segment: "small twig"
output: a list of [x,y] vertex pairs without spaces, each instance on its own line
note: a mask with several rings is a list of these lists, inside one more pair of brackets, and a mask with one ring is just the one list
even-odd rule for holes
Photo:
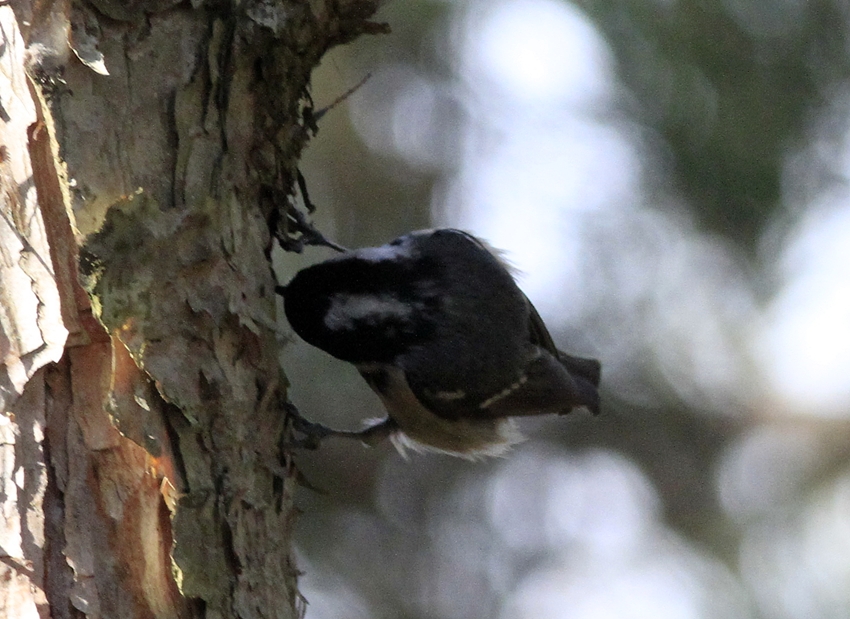
[[287,212],[288,219],[294,224],[294,228],[302,235],[296,242],[302,245],[323,246],[330,248],[338,252],[344,253],[350,250],[326,238],[323,234],[307,221],[304,214],[294,208],[289,208]]
[[371,72],[365,75],[357,84],[345,92],[328,105],[314,113],[312,116],[314,121],[320,120],[325,114],[344,101],[364,85],[372,76]]
[[310,214],[311,213],[315,212],[316,208],[313,204],[309,196],[306,180],[301,171],[300,168],[296,168],[296,179],[298,187],[301,193],[304,204]]
[[[285,250],[300,253],[304,246],[310,245],[317,246],[325,246],[341,253],[348,252],[346,248],[328,239],[317,229],[297,207],[287,201],[283,209],[287,218],[286,231],[290,229],[301,235],[297,238],[293,238],[285,234],[278,223],[275,235]],[[316,208],[310,199],[306,181],[300,169],[296,169],[296,181],[306,208],[309,213],[315,212]]]
[[[268,221],[269,230],[273,236],[279,243],[282,249],[288,252],[301,253],[306,245],[324,246],[342,253],[347,252],[348,249],[328,239],[308,221],[307,215],[297,208],[293,202],[282,191],[272,187],[267,187],[266,197],[271,201],[271,209]],[[306,181],[298,169],[296,181],[309,210],[315,210],[306,191]]]

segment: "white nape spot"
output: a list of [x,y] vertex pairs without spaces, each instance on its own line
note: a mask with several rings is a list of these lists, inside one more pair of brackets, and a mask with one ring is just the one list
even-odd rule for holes
[[330,306],[324,318],[324,323],[327,328],[333,331],[350,331],[357,328],[357,323],[375,325],[388,318],[393,317],[409,320],[412,310],[410,305],[391,295],[349,294],[337,294],[332,296]]
[[358,249],[354,253],[355,257],[368,262],[395,261],[404,258],[408,258],[412,257],[411,247],[409,243],[403,243],[396,245],[385,245],[377,247],[370,247]]

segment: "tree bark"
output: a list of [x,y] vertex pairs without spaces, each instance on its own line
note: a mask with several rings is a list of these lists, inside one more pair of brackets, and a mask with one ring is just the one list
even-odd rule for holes
[[[269,260],[275,238],[292,241],[291,195],[301,149],[315,129],[307,90],[311,71],[329,47],[384,28],[366,20],[377,9],[374,0],[204,2],[91,0],[86,1],[0,1],[0,244],[0,322],[3,359],[0,464],[5,528],[0,533],[0,615],[11,617],[296,617],[303,610],[291,550],[294,472],[280,442],[286,433],[284,378],[279,371],[274,282]],[[77,276],[78,260],[85,275],[82,287]]]

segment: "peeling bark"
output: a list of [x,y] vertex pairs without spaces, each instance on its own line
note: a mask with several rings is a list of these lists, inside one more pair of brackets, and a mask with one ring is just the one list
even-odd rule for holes
[[[0,7],[0,207],[2,346],[4,364],[0,384],[6,415],[1,418],[0,468],[6,529],[0,532],[1,560],[0,615],[26,617],[296,617],[302,609],[291,550],[294,472],[280,445],[286,431],[284,378],[278,368],[274,286],[269,257],[275,237],[286,237],[298,156],[313,131],[307,93],[310,73],[329,47],[384,28],[367,20],[377,6],[370,1],[202,3],[24,0]],[[77,279],[77,261],[81,261],[88,295]]]

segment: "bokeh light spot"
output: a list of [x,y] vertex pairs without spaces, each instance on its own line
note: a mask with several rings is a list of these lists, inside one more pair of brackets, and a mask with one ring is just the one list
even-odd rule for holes
[[472,57],[479,63],[484,74],[516,99],[537,102],[570,102],[574,104],[589,102],[605,95],[609,84],[607,48],[594,28],[579,10],[568,3],[549,0],[516,0],[486,5],[488,9],[479,29],[474,31]]

